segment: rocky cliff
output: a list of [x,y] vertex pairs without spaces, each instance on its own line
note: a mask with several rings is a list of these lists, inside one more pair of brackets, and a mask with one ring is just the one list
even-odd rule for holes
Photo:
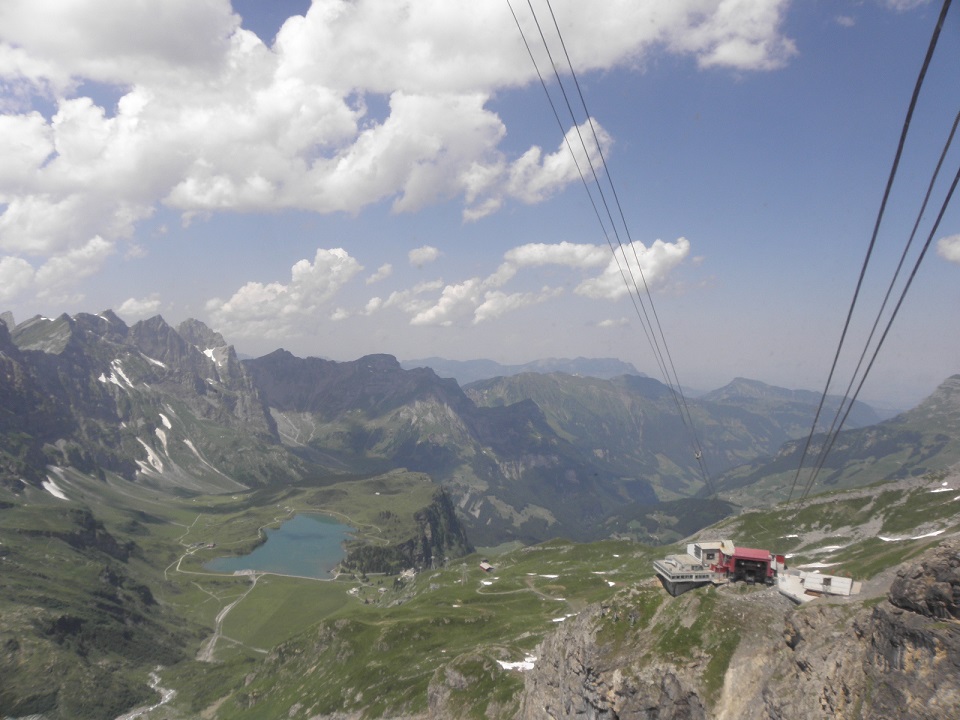
[[911,718],[937,720],[960,717],[960,538],[953,538],[900,568],[886,592],[872,598],[821,600],[796,609],[771,589],[752,591],[736,586],[695,591],[678,598],[659,597],[657,587],[636,588],[613,603],[599,606],[568,623],[541,644],[537,666],[526,675],[521,719],[588,718],[599,720],[665,720],[809,718]]
[[449,496],[443,489],[439,489],[428,506],[416,511],[413,518],[417,529],[416,534],[404,542],[386,546],[373,545],[362,542],[353,543],[341,565],[343,569],[364,573],[380,573],[397,574],[409,568],[420,570],[442,565],[447,558],[461,557],[473,550],[459,521],[453,504]]

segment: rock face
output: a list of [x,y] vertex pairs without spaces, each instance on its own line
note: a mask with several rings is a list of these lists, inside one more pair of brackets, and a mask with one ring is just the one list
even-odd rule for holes
[[282,447],[275,423],[251,378],[222,337],[194,320],[184,324],[184,337],[158,316],[129,327],[110,310],[99,314],[63,315],[55,319],[36,317],[9,330],[6,319],[0,325],[0,485],[17,491],[22,482],[40,486],[51,467],[72,467],[84,473],[101,476],[111,471],[129,480],[196,491],[233,491],[241,487],[265,484],[301,474],[301,462]]
[[679,667],[657,661],[639,667],[622,656],[595,642],[594,634],[602,609],[569,622],[542,643],[535,671],[528,673],[521,715],[522,720],[539,720],[543,718],[589,718],[593,720],[705,720],[709,715],[698,692],[699,688],[689,667]]
[[473,550],[459,521],[450,498],[444,490],[440,489],[434,495],[431,504],[413,514],[417,529],[416,535],[404,542],[388,546],[383,546],[358,543],[348,549],[348,554],[341,564],[342,568],[365,573],[379,573],[398,574],[409,568],[423,569],[442,564],[445,559],[463,556]]
[[[731,588],[716,592],[711,605],[698,605],[689,596],[712,591],[695,591],[679,598],[666,598],[648,621],[643,620],[640,595],[618,609],[599,608],[565,624],[540,645],[537,667],[527,674],[520,719],[587,718],[594,720],[749,720],[847,718],[949,720],[960,716],[960,539],[953,538],[900,569],[885,598],[819,601],[800,608],[782,604],[764,591],[746,595]],[[683,627],[705,611],[713,616],[711,632],[697,641],[710,644],[709,638],[732,631],[740,636],[726,666],[712,666],[722,649],[679,657],[664,651],[664,638],[683,634]],[[632,601],[644,630],[610,641],[610,613],[626,613]],[[719,692],[710,686],[719,669],[723,681]]]

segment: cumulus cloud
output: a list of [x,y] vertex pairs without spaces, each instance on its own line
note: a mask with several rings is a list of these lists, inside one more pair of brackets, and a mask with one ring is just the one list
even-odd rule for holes
[[554,288],[544,287],[539,293],[521,292],[507,294],[501,291],[491,291],[486,293],[482,302],[474,312],[473,322],[478,323],[496,318],[505,314],[530,305],[546,301],[563,293],[562,288]]
[[960,234],[939,239],[937,245],[937,252],[939,256],[950,262],[960,264]]
[[658,239],[648,248],[639,242],[625,245],[622,249],[618,248],[601,275],[586,280],[575,288],[575,293],[595,299],[616,299],[637,290],[644,292],[644,280],[647,287],[651,289],[663,281],[668,273],[688,256],[690,249],[690,242],[685,238],[680,238],[671,244]]
[[411,325],[433,325],[448,326],[453,324],[456,319],[472,313],[474,309],[480,305],[483,300],[483,282],[478,278],[472,278],[462,282],[444,287],[438,300],[431,306],[423,309],[416,313],[410,321]]
[[[161,3],[125,2],[106,0],[76,0],[66,3],[55,0],[6,0],[0,7],[0,38],[8,53],[6,57],[0,56],[0,75],[18,75],[32,81],[44,80],[54,89],[62,93],[81,79],[124,85],[153,81],[166,82],[172,73],[214,69],[224,61],[230,37],[241,20],[233,13],[229,0],[165,0]],[[9,53],[10,49],[22,49],[22,54]]]
[[[81,250],[98,237],[109,243],[134,237],[137,225],[163,205],[181,212],[185,220],[210,212],[298,209],[315,212],[357,212],[373,203],[389,202],[396,212],[410,212],[439,201],[461,198],[466,219],[482,218],[510,201],[539,203],[579,176],[565,143],[548,153],[535,146],[511,156],[500,147],[508,129],[489,103],[499,90],[529,85],[536,77],[505,5],[464,0],[355,0],[315,0],[305,15],[288,18],[270,47],[243,26],[227,0],[164,0],[161,4],[107,0],[8,0],[0,5],[0,86],[9,101],[0,106],[0,251],[12,256],[52,258]],[[795,50],[781,30],[788,0],[609,0],[604,12],[577,0],[554,0],[575,66],[583,73],[639,63],[653,51],[691,56],[702,66],[764,71],[784,64]],[[121,95],[115,107],[103,107],[84,94],[88,81]],[[385,118],[371,114],[366,104],[373,96],[389,102]],[[49,118],[30,107],[40,97],[57,108]],[[522,13],[521,24],[534,35],[533,19]],[[273,299],[275,290],[263,285],[258,290]],[[603,146],[611,140],[597,125]]]
[[385,279],[391,275],[393,271],[392,264],[387,263],[380,266],[375,273],[369,276],[366,280],[366,284],[372,284]]
[[436,260],[441,254],[438,248],[427,245],[409,251],[408,255],[408,259],[411,265],[419,267]]
[[96,273],[102,264],[115,250],[114,244],[100,237],[96,236],[83,245],[60,255],[51,258],[38,269],[36,275],[36,280],[42,287],[56,287]]
[[[543,287],[539,292],[507,292],[501,289],[527,268],[552,265],[578,270],[583,274],[602,268],[602,273],[582,280],[574,291],[583,296],[600,300],[617,300],[628,293],[620,267],[630,282],[631,271],[642,292],[641,268],[648,287],[654,287],[665,279],[669,273],[689,255],[690,243],[685,237],[670,244],[658,239],[648,248],[638,241],[627,246],[614,257],[607,248],[596,245],[563,242],[555,244],[533,243],[522,245],[507,251],[500,266],[486,278],[476,277],[443,286],[438,298],[430,304],[420,297],[404,306],[411,316],[411,324],[449,326],[468,318],[477,323],[494,319],[525,306],[546,301],[562,294],[562,288]],[[384,306],[396,304],[390,298]]]
[[35,270],[28,262],[18,257],[6,256],[0,258],[0,300],[8,300],[30,287],[34,280]]
[[416,315],[430,306],[431,302],[423,296],[444,288],[444,283],[440,280],[421,282],[409,289],[392,292],[381,307],[388,308],[398,308],[402,311],[412,315]]
[[378,310],[383,306],[383,300],[379,297],[372,297],[367,303],[364,309],[364,314],[370,315],[374,313]]
[[225,301],[216,297],[207,302],[206,309],[214,325],[227,335],[241,337],[279,338],[302,334],[305,330],[303,324],[316,316],[318,312],[340,289],[364,268],[342,248],[330,249],[318,249],[312,263],[305,259],[298,262],[291,268],[291,280],[286,284],[275,282],[270,283],[248,282]]
[[161,306],[161,302],[158,294],[155,293],[145,298],[139,299],[131,297],[124,301],[117,310],[117,314],[123,318],[137,320],[155,316],[159,311]]

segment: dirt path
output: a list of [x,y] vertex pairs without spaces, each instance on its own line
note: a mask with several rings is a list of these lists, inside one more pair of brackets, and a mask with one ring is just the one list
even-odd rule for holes
[[222,629],[223,623],[231,610],[245,598],[255,588],[261,574],[256,573],[250,573],[247,577],[251,578],[251,586],[238,598],[231,603],[222,608],[216,617],[214,634],[205,641],[198,652],[196,659],[201,662],[213,662],[215,649],[218,642],[222,635]]

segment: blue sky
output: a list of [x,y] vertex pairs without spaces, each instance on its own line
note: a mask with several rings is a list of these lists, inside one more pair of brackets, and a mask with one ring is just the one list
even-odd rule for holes
[[[160,2],[8,0],[0,9],[0,212],[0,307],[24,318],[112,308],[129,323],[159,313],[172,323],[194,316],[217,328],[242,352],[257,356],[277,348],[342,360],[381,351],[406,359],[435,356],[517,363],[545,357],[606,356],[622,358],[656,378],[660,373],[505,0],[316,0],[167,0]],[[710,390],[740,375],[791,388],[822,389],[867,246],[910,97],[941,3],[910,0],[685,0],[584,2],[552,0],[579,77],[682,384]],[[960,370],[960,214],[952,203],[862,396],[909,405]],[[902,248],[959,102],[960,12],[952,10],[928,75],[851,333],[835,390],[844,386]],[[526,0],[513,0],[514,9],[535,42]],[[952,179],[960,154],[955,147],[943,172]],[[543,21],[550,18],[543,0],[532,3]]]

